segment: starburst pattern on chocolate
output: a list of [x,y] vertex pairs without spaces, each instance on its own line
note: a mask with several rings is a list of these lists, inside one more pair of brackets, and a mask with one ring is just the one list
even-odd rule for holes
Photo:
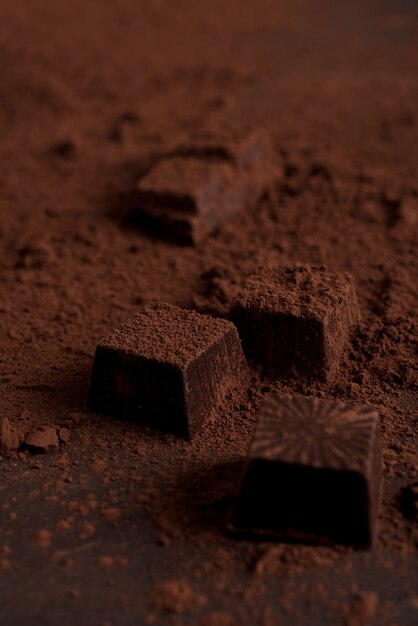
[[345,404],[305,398],[296,396],[289,397],[272,394],[266,397],[260,412],[260,417],[250,453],[251,457],[312,466],[320,468],[341,469],[365,468],[368,462],[371,443],[371,434],[378,423],[378,416],[376,410],[365,406],[355,407]]

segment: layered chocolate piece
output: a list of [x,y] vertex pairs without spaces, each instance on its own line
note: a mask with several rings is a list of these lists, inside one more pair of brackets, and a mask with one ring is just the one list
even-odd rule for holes
[[88,407],[99,413],[130,419],[157,429],[187,437],[194,436],[207,418],[213,414],[228,392],[242,383],[246,370],[246,364],[237,331],[232,323],[165,304],[153,304],[144,307],[132,318],[101,340],[96,349],[87,403]]
[[353,279],[349,274],[329,272],[322,267],[300,266],[285,267],[269,267],[261,268],[248,278],[231,306],[230,317],[237,327],[247,356],[255,363],[260,365],[267,371],[272,371],[285,376],[301,376],[316,379],[331,379],[339,369],[341,356],[349,340],[350,334],[359,321],[359,310]]
[[278,162],[268,135],[257,131],[240,140],[223,137],[203,136],[194,140],[188,145],[180,146],[171,154],[163,158],[145,175],[138,181],[135,193],[136,211],[144,223],[156,225],[164,231],[183,243],[198,243],[211,233],[223,222],[255,202],[278,174]]
[[374,409],[364,406],[355,407],[342,403],[295,396],[289,397],[272,394],[265,398],[260,410],[259,419],[247,459],[240,489],[231,517],[231,524],[234,529],[260,535],[312,542],[328,542],[359,546],[366,546],[372,543],[376,534],[376,523],[381,495],[382,470],[380,424],[378,413]]

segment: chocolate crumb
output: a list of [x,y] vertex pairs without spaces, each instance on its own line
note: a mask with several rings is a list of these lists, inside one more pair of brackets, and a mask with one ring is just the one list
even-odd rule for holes
[[23,443],[25,449],[32,453],[45,453],[49,451],[58,449],[60,441],[57,432],[57,427],[45,425],[32,432],[27,435]]

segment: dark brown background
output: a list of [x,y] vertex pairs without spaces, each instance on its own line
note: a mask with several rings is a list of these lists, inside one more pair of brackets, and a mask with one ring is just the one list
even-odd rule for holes
[[[15,0],[0,6],[0,320],[1,328],[0,411],[15,423],[22,415],[29,428],[41,424],[66,424],[71,430],[70,444],[46,456],[15,455],[0,462],[0,621],[4,624],[197,624],[203,626],[298,624],[414,624],[417,618],[415,529],[400,507],[401,491],[414,481],[416,436],[415,320],[416,284],[418,92],[417,5],[413,1],[351,3],[262,0],[128,0],[84,1]],[[223,314],[243,274],[262,261],[324,263],[332,270],[352,272],[356,279],[363,321],[333,386],[306,386],[296,381],[290,389],[303,393],[367,403],[378,408],[383,419],[385,484],[379,543],[372,552],[248,543],[225,536],[224,520],[254,423],[254,414],[265,390],[289,388],[254,374],[252,389],[241,399],[234,398],[192,444],[82,412],[96,339],[132,314],[142,302],[159,300]],[[181,248],[126,225],[123,214],[130,208],[127,192],[151,159],[197,129],[219,123],[269,127],[283,163],[305,172],[296,196],[284,192],[285,179],[256,207],[198,248]],[[159,589],[159,580],[169,581],[168,588]]]

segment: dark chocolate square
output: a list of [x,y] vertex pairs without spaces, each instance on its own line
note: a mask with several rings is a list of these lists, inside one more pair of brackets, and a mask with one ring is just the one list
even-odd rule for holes
[[230,317],[237,327],[247,356],[266,370],[289,376],[304,376],[308,378],[331,379],[339,369],[340,360],[352,330],[359,320],[359,312],[353,278],[347,273],[332,273],[321,267],[293,266],[289,267],[262,267],[248,278],[231,306]]
[[231,518],[231,525],[235,529],[261,535],[313,542],[333,542],[362,546],[373,543],[381,494],[382,468],[379,414],[372,408],[297,396],[290,397],[273,394],[266,397],[261,407],[258,421],[247,459],[240,489]]
[[88,407],[100,413],[131,419],[158,429],[186,437],[194,435],[210,415],[214,412],[229,390],[239,386],[246,368],[245,360],[237,332],[232,323],[165,304],[153,304],[144,307],[132,318],[100,341],[96,350],[87,402]]

